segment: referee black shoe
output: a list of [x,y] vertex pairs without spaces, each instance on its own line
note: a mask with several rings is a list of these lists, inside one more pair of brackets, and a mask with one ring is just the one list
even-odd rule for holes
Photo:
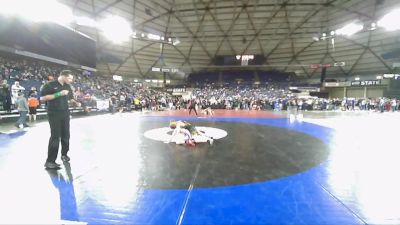
[[60,169],[60,164],[58,164],[54,162],[47,162],[43,165],[47,168],[45,169]]
[[69,162],[70,161],[70,157],[69,157],[66,155],[62,155],[61,158],[62,161],[65,162]]

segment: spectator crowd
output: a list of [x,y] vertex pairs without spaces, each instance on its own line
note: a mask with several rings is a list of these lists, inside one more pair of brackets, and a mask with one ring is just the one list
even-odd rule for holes
[[4,54],[0,54],[0,111],[11,112],[11,110],[26,110],[26,106],[21,101],[26,101],[29,108],[30,120],[35,120],[36,108],[44,107],[43,103],[38,102],[41,87],[50,80],[54,79],[61,70],[70,69],[76,74],[73,85],[75,99],[82,104],[83,109],[88,111],[92,108],[96,108],[99,100],[108,102],[110,113],[135,110],[163,110],[167,109],[176,110],[189,108],[204,109],[208,108],[215,109],[258,110],[273,110],[277,111],[295,108],[299,110],[335,110],[350,111],[354,110],[375,111],[398,111],[400,102],[396,99],[376,98],[358,99],[354,98],[330,99],[311,97],[298,97],[288,89],[289,83],[276,83],[272,82],[255,87],[248,85],[234,85],[230,84],[222,85],[210,84],[186,88],[186,92],[183,96],[175,95],[162,89],[156,89],[147,87],[141,83],[129,81],[116,81],[109,77],[96,76],[91,72],[78,70],[64,66],[33,59]]

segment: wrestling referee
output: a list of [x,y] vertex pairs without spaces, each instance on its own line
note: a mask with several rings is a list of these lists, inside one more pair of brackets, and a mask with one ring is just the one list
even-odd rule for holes
[[44,166],[48,169],[59,169],[60,165],[55,162],[57,158],[60,140],[61,140],[61,159],[64,163],[70,161],[68,154],[69,149],[70,129],[70,121],[69,102],[73,102],[79,105],[73,98],[73,91],[71,87],[74,78],[72,72],[69,70],[63,70],[57,79],[51,81],[44,85],[41,91],[41,96],[40,100],[47,101],[47,112],[51,133],[48,146],[48,155]]

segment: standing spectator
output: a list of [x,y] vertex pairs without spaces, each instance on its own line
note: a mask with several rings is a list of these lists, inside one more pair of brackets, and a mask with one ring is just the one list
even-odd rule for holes
[[361,104],[361,110],[367,110],[366,105],[366,100],[364,99],[362,99]]
[[122,113],[124,109],[126,101],[126,97],[124,93],[121,93],[119,99],[119,112]]
[[131,112],[132,108],[132,103],[133,99],[131,98],[133,98],[130,94],[126,96],[126,107],[128,112]]
[[298,104],[298,110],[301,111],[303,110],[303,100],[301,99],[299,99],[297,106]]
[[180,99],[178,99],[179,100],[176,100],[175,107],[176,108],[174,109],[181,110],[181,105],[182,103]]
[[27,101],[24,95],[23,91],[19,91],[21,92],[18,92],[18,97],[15,105],[19,112],[20,116],[18,120],[15,125],[18,128],[29,127],[26,123],[26,119],[28,111],[29,110]]
[[116,112],[117,104],[117,99],[116,95],[113,94],[109,100],[109,105],[111,113],[114,114]]
[[31,95],[33,92],[37,97],[37,90],[35,86],[32,86],[30,91],[29,92],[28,96],[32,96]]
[[35,93],[36,92],[32,92],[29,98],[28,97],[29,114],[29,121],[31,122],[33,118],[33,121],[36,121],[37,111],[37,107],[39,106],[39,102]]
[[6,98],[8,94],[9,96],[9,85],[7,84],[7,80],[3,80],[0,86],[0,102],[2,103],[3,109],[3,111],[6,104]]
[[45,165],[46,169],[57,169],[61,166],[55,162],[57,158],[60,141],[61,138],[61,158],[64,163],[70,161],[70,157],[67,155],[69,150],[70,128],[70,114],[68,101],[73,101],[76,103],[73,99],[73,92],[70,85],[73,81],[73,76],[71,71],[67,70],[63,70],[58,78],[45,84],[41,92],[41,100],[47,101],[47,111],[51,134],[48,147],[48,156]]
[[138,97],[135,97],[133,101],[134,103],[134,108],[135,110],[139,110],[140,108],[141,112],[143,107],[141,107],[140,101]]
[[143,109],[148,110],[149,109],[149,105],[148,100],[147,102],[145,98],[144,97],[141,101],[141,111],[143,111]]
[[7,92],[6,91],[7,95],[5,97],[3,104],[3,108],[7,113],[11,113],[11,107],[12,103],[11,92],[9,88]]
[[397,102],[395,98],[394,99],[393,98],[391,102],[392,112],[395,112],[397,109]]
[[381,113],[383,113],[385,109],[385,100],[382,96],[382,98],[380,98],[379,103],[379,109]]
[[12,104],[16,104],[17,99],[19,95],[17,94],[21,91],[23,91],[26,89],[20,85],[18,81],[15,81],[14,86],[13,84],[11,88]]

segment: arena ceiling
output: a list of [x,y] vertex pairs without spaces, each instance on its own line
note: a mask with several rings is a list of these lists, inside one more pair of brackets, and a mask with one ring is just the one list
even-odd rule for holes
[[[366,28],[362,31],[351,36],[337,36],[330,38],[330,31],[338,29],[351,22],[359,22],[367,26],[376,21],[391,10],[400,6],[400,2],[396,0],[235,0],[61,0],[61,2],[71,7],[75,15],[87,16],[96,20],[112,15],[117,15],[126,19],[135,31],[177,37],[180,43],[176,45],[160,43],[146,40],[132,39],[122,44],[115,44],[109,41],[96,29],[76,25],[75,29],[97,40],[97,55],[109,53],[120,59],[116,64],[102,60],[98,62],[97,68],[100,73],[124,75],[137,78],[149,79],[162,77],[161,73],[151,71],[153,67],[178,68],[181,72],[167,75],[173,79],[180,79],[192,72],[207,69],[224,69],[213,65],[213,60],[216,55],[224,55],[263,54],[266,59],[263,65],[258,67],[265,70],[274,70],[294,72],[299,76],[308,77],[317,77],[321,72],[321,68],[310,68],[310,64],[332,64],[336,62],[346,62],[344,67],[329,67],[326,75],[357,75],[393,72],[392,61],[384,60],[381,55],[399,47],[400,40],[399,31],[388,32],[382,28],[372,29]],[[327,39],[316,41],[312,37],[322,37],[323,32],[327,34]]]

